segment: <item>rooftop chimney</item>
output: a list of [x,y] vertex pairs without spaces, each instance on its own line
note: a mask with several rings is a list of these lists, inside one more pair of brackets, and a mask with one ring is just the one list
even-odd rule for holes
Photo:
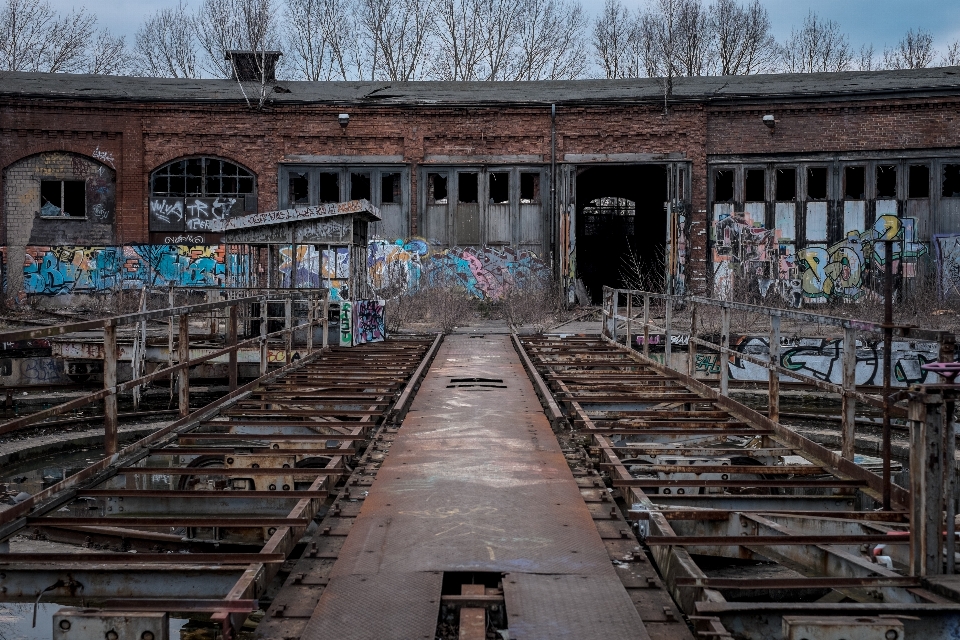
[[[225,59],[232,62],[232,68],[231,79],[247,82],[272,82],[276,80],[275,74],[277,62],[282,53],[278,51],[231,50],[226,52]],[[263,71],[261,75],[261,66]]]

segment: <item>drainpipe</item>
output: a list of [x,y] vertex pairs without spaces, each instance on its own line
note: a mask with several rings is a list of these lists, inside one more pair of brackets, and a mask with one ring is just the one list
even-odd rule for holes
[[556,105],[551,103],[551,155],[550,210],[551,222],[550,226],[551,230],[551,253],[554,257],[556,271],[558,275],[557,281],[561,297],[563,297],[564,290],[563,283],[563,275],[560,271],[559,266],[563,263],[558,253],[564,249],[560,246],[558,252],[557,248],[557,244],[559,237],[559,222],[557,218],[556,193]]

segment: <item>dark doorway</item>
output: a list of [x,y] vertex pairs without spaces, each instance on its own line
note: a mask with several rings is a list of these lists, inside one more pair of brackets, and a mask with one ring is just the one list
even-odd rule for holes
[[667,168],[663,165],[621,165],[606,167],[593,167],[583,170],[577,175],[576,190],[577,227],[576,232],[577,272],[595,304],[601,303],[603,285],[622,288],[637,287],[659,292],[663,290],[667,220],[664,207],[667,200]]

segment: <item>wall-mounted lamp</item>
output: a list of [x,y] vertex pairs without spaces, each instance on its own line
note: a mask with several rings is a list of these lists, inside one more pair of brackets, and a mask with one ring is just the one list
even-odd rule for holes
[[774,115],[770,114],[762,116],[762,121],[764,125],[771,129],[773,129],[776,123]]
[[341,127],[345,129],[348,124],[350,119],[350,115],[346,113],[342,113],[338,115],[338,121]]

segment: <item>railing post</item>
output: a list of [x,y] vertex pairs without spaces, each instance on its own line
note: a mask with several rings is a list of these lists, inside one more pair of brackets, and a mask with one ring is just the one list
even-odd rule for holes
[[285,301],[285,310],[284,323],[286,332],[285,337],[285,364],[288,365],[292,362],[293,339],[292,308],[292,299],[288,297]]
[[612,297],[612,312],[611,337],[614,343],[618,343],[617,328],[617,317],[619,305],[619,289],[614,289]]
[[324,294],[323,305],[323,314],[322,325],[323,329],[322,340],[322,348],[327,350],[329,339],[329,318],[330,296],[329,289],[327,289]]
[[856,340],[855,331],[850,328],[844,328],[842,380],[843,393],[842,400],[842,419],[841,452],[842,457],[852,461],[855,455],[855,425],[856,399],[852,395],[856,388]]
[[[104,350],[103,385],[105,390],[112,389],[117,386],[117,370],[116,325],[112,319],[107,320],[103,330]],[[111,393],[103,399],[104,411],[104,447],[106,455],[110,456],[118,452],[118,433],[117,400],[116,393]]]
[[696,370],[696,361],[697,349],[694,341],[697,331],[697,306],[695,302],[691,301],[690,305],[691,313],[691,326],[688,341],[688,375],[695,378]]
[[625,345],[632,350],[632,316],[633,312],[632,307],[632,302],[633,296],[632,291],[628,290],[626,294],[627,298],[627,307],[626,334]]
[[[229,307],[229,311],[227,328],[227,342],[229,346],[236,347],[237,343],[237,327],[238,305],[234,304]],[[229,354],[228,372],[230,392],[236,390],[238,386],[238,353],[235,347]]]
[[307,322],[307,353],[312,353],[314,340],[313,338],[316,306],[316,300],[312,296],[308,299]]
[[768,383],[768,417],[775,422],[779,422],[779,372],[777,368],[780,362],[780,316],[771,315],[771,327],[769,337],[769,345],[771,369],[769,370]]
[[729,395],[729,355],[727,351],[730,345],[730,307],[724,302],[721,312],[721,351],[719,355],[720,371],[720,394],[725,397]]
[[665,331],[664,342],[665,358],[664,365],[669,368],[672,368],[671,360],[672,358],[672,316],[673,304],[672,297],[667,296],[664,298],[665,310]]
[[[189,416],[189,367],[185,367],[179,370],[178,375],[179,415],[183,417]],[[183,364],[189,361],[189,315],[185,313],[179,316],[179,341],[178,345],[179,357],[179,364]]]
[[644,356],[649,358],[649,349],[650,333],[649,329],[650,309],[650,295],[645,293],[644,296],[643,319],[643,352]]
[[[172,368],[174,360],[174,316],[168,316],[168,368]],[[175,295],[172,283],[168,291],[168,308],[172,309],[175,305]],[[169,398],[172,404],[174,387],[174,379],[171,373],[169,386],[170,392]]]
[[268,322],[268,298],[264,296],[261,306],[260,344],[260,376],[265,375],[267,371],[268,359],[267,330]]

